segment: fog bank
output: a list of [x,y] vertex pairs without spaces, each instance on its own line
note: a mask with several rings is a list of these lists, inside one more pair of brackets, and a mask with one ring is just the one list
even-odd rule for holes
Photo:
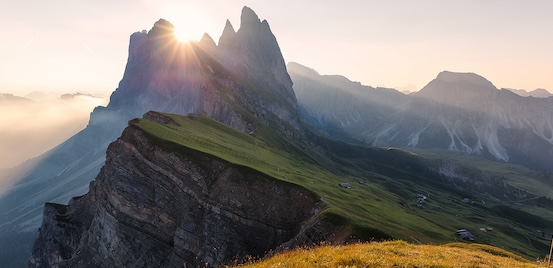
[[89,116],[94,107],[104,104],[104,99],[81,94],[64,95],[54,99],[38,101],[10,96],[3,94],[5,98],[0,98],[0,168],[13,167],[41,154],[54,147],[84,128],[88,122]]

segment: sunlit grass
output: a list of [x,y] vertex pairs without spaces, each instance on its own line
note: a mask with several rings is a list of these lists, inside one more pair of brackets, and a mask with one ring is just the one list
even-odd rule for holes
[[[348,146],[344,155],[338,155],[339,160],[348,162],[336,168],[336,163],[326,163],[311,152],[302,150],[262,125],[250,136],[203,116],[185,117],[167,114],[175,123],[163,125],[144,119],[134,120],[131,124],[141,129],[161,146],[173,152],[185,154],[191,149],[213,155],[233,164],[255,169],[276,179],[293,183],[310,190],[321,197],[324,209],[320,215],[322,219],[346,227],[351,233],[353,241],[377,241],[383,239],[399,239],[415,243],[443,244],[458,241],[455,230],[465,227],[477,236],[476,242],[493,245],[519,254],[529,259],[543,258],[548,252],[550,240],[532,234],[536,227],[521,222],[517,215],[527,215],[519,211],[526,211],[543,219],[553,219],[553,213],[546,208],[513,206],[489,202],[485,204],[464,204],[455,190],[435,179],[428,168],[417,170],[416,165],[420,157],[409,156],[397,150],[363,151],[359,154],[353,153]],[[418,208],[415,196],[418,192],[428,194],[429,198],[423,209]],[[352,186],[350,190],[338,186],[339,182],[349,182]],[[494,228],[492,232],[483,232],[478,229],[490,226]],[[550,228],[539,228],[543,231],[552,232]]]
[[300,268],[315,267],[433,267],[499,267],[503,268],[516,267],[546,267],[529,261],[503,250],[484,245],[447,244],[442,246],[424,245],[415,245],[400,241],[358,244],[343,246],[323,246],[312,249],[296,249],[279,254],[262,261],[243,264],[237,266],[251,268],[274,267],[296,267]]

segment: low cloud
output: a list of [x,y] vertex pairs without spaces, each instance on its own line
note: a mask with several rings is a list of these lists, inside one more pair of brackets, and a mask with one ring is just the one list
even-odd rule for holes
[[90,113],[94,107],[105,104],[105,99],[81,94],[67,94],[55,99],[36,101],[18,98],[0,98],[0,168],[13,167],[41,154],[54,147],[84,128],[88,121]]

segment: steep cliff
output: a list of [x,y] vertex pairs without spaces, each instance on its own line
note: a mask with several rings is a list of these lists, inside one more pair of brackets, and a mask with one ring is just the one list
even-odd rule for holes
[[[186,115],[192,113],[206,115],[245,133],[250,133],[255,130],[258,124],[266,124],[279,133],[293,140],[305,141],[303,126],[299,122],[299,113],[291,85],[278,44],[266,21],[261,22],[252,10],[244,7],[241,28],[235,33],[231,26],[228,32],[232,37],[217,46],[210,36],[204,36],[200,42],[180,43],[173,37],[173,24],[161,18],[149,31],[145,30],[131,34],[128,55],[128,60],[123,77],[110,99],[109,106],[95,108],[85,129],[37,159],[31,168],[13,180],[18,182],[0,199],[0,237],[26,231],[34,232],[40,224],[44,202],[66,203],[73,196],[81,195],[87,192],[89,183],[99,172],[104,163],[107,146],[118,137],[130,119],[139,117],[151,110]],[[0,259],[9,258],[0,252]],[[226,29],[222,37],[227,35]]]
[[[526,174],[521,168],[479,159],[475,161],[486,168],[480,172],[470,161],[444,156],[421,156],[395,149],[362,148],[314,137],[332,160],[309,150],[302,150],[265,126],[257,129],[251,134],[243,133],[202,115],[188,116],[150,112],[142,119],[133,120],[120,138],[109,147],[106,164],[86,195],[72,200],[68,206],[48,204],[44,211],[44,220],[35,244],[31,263],[31,267],[134,267],[181,266],[214,265],[247,255],[263,255],[267,251],[320,242],[369,241],[394,238],[421,243],[444,243],[453,241],[455,226],[493,226],[494,232],[477,234],[481,241],[519,252],[532,259],[547,251],[547,241],[514,234],[526,234],[532,228],[553,232],[549,218],[553,213],[553,205],[549,199],[538,196],[547,195],[550,177],[535,178],[537,173]],[[428,199],[422,203],[414,199],[422,193],[428,193]],[[525,202],[524,206],[505,207],[506,202]],[[459,201],[465,196],[479,202],[470,204]],[[348,182],[351,188],[339,187],[342,182]],[[503,178],[506,169],[510,178]]]
[[[213,265],[249,255],[259,256],[287,242],[291,245],[317,240],[315,230],[308,230],[318,219],[319,208],[323,208],[318,195],[297,185],[279,180],[251,168],[229,162],[220,158],[194,149],[164,142],[146,132],[131,122],[119,139],[110,145],[107,151],[106,163],[96,179],[91,183],[89,193],[81,197],[73,198],[68,206],[46,203],[43,220],[30,262],[31,267],[181,267],[185,264],[194,267],[205,264]],[[155,113],[148,113],[145,118],[169,125],[174,124],[168,117]]]

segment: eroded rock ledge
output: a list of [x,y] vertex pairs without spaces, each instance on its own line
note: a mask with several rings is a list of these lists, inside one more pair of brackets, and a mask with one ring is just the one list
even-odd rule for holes
[[105,165],[96,179],[90,183],[90,192],[84,196],[72,199],[68,206],[46,203],[43,222],[38,234],[30,261],[30,267],[184,267],[195,267],[201,264],[217,265],[245,255],[261,255],[282,245],[292,246],[324,239],[317,216],[321,207],[320,198],[315,194],[299,186],[278,180],[246,167],[234,165],[216,157],[189,148],[180,148],[178,153],[166,150],[137,127],[130,124],[120,138],[109,146]]

